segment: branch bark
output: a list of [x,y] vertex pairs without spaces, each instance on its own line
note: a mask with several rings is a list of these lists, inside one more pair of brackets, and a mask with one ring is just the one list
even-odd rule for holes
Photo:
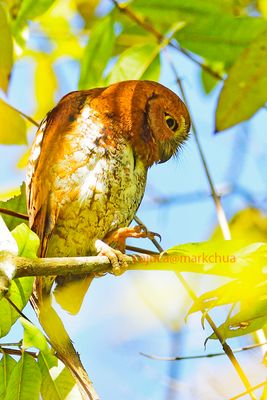
[[[6,260],[14,267],[14,273],[12,278],[19,278],[29,276],[51,276],[84,275],[93,274],[97,277],[108,273],[112,273],[112,267],[108,258],[104,256],[71,257],[51,258],[37,258],[33,259],[29,258],[16,256],[9,254],[0,255],[0,265],[3,265]],[[150,271],[154,270],[163,271],[173,271],[177,273],[184,272],[203,273],[203,264],[179,262],[177,257],[153,255],[134,255],[132,256],[126,256],[125,260],[128,265],[127,270],[141,270]],[[215,274],[224,275],[221,269],[216,271],[214,267],[210,274]],[[226,271],[225,276],[230,276],[229,271]],[[235,276],[234,271],[232,276]]]

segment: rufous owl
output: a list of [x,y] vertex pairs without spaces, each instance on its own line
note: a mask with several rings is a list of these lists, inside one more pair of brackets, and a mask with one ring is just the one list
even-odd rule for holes
[[[72,92],[63,97],[54,109],[48,113],[38,129],[32,148],[27,169],[27,197],[30,227],[40,238],[40,257],[80,256],[102,254],[108,255],[115,270],[124,261],[119,250],[123,250],[120,239],[132,236],[138,236],[140,230],[128,228],[139,206],[144,194],[148,169],[155,163],[163,163],[178,151],[182,143],[187,139],[190,126],[190,118],[185,105],[175,93],[158,83],[150,81],[136,81],[132,80],[114,84],[108,87]],[[108,244],[114,244],[118,235],[117,250],[113,250]]]

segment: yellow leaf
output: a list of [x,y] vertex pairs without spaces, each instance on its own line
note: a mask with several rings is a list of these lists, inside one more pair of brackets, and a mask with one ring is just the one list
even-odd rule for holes
[[267,19],[267,4],[266,0],[258,0],[257,2],[257,6],[263,17]]
[[52,59],[45,55],[38,55],[36,60],[37,62],[35,76],[35,91],[37,103],[37,111],[35,115],[35,119],[40,119],[44,117],[47,112],[54,106],[55,102],[54,96],[57,88],[57,81],[55,73],[53,69]]
[[9,25],[7,19],[6,13],[3,7],[0,2],[0,61],[0,87],[5,91],[7,91],[10,75],[13,63],[13,46],[11,34]]
[[9,145],[15,144],[18,145],[27,144],[26,129],[26,124],[24,120],[16,110],[15,110],[1,99],[0,100],[0,144]]
[[24,169],[26,166],[28,162],[29,157],[31,149],[32,148],[28,148],[26,151],[21,157],[18,161],[17,166],[17,168]]

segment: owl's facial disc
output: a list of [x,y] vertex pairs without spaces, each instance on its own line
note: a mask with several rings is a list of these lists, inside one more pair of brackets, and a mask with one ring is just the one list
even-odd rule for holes
[[164,136],[165,136],[163,140],[159,141],[159,153],[160,159],[158,162],[159,164],[164,163],[170,159],[174,154],[178,152],[183,142],[187,139],[189,126],[183,115],[180,115],[179,118],[177,116],[176,118],[165,112],[164,114],[164,118],[166,126],[164,130],[167,131]]
[[157,154],[154,160],[157,163],[163,163],[169,160],[174,154],[178,152],[183,142],[188,138],[190,126],[190,117],[187,109],[185,105],[177,95],[166,88],[162,88],[156,92],[154,92],[152,97],[151,95],[146,106],[150,130],[157,149]]

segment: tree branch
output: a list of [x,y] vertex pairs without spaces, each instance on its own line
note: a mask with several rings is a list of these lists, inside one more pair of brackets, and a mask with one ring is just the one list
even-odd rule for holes
[[26,353],[35,358],[38,358],[38,353],[36,352],[27,351],[18,349],[13,349],[2,347],[0,347],[0,352],[4,353],[5,354],[20,356],[23,354],[21,353]]
[[[14,266],[14,273],[13,278],[19,278],[29,276],[52,276],[83,275],[92,274],[99,276],[108,273],[112,273],[112,266],[108,258],[104,256],[71,257],[49,258],[37,258],[33,259],[24,257],[15,256],[9,253],[0,256],[0,264],[8,260],[9,264]],[[193,262],[184,262],[179,260],[179,256],[167,255],[162,256],[158,255],[136,255],[130,256],[126,255],[126,261],[128,265],[127,270],[162,271],[173,271],[176,273],[186,272],[199,273],[203,273],[203,265]],[[228,271],[224,273],[221,268],[217,270],[214,268],[210,270],[210,274],[231,277],[235,277],[239,272],[232,272],[232,274]],[[195,294],[193,299],[195,301],[197,297]]]

